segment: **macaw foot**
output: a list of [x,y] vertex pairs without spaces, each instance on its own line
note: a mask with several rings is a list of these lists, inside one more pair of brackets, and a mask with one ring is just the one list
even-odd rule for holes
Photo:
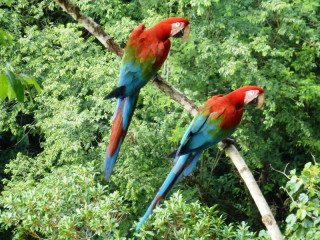
[[234,139],[230,138],[225,138],[227,139],[223,139],[222,141],[225,145],[225,147],[223,148],[225,148],[231,145],[235,145],[235,143]]
[[161,74],[157,73],[153,76],[155,77],[151,80],[152,83],[154,79],[160,77],[160,75]]

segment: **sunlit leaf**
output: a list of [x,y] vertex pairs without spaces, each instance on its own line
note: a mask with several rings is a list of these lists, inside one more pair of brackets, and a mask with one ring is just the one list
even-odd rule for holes
[[[24,100],[25,93],[24,89],[20,80],[14,73],[9,70],[6,70],[5,74],[11,86],[14,91],[17,98],[19,102],[23,102]],[[12,98],[12,95],[11,96]]]
[[7,78],[5,74],[1,74],[0,77],[0,98],[2,98],[4,100],[8,95],[8,82]]
[[28,84],[31,85],[33,85],[36,89],[39,94],[41,92],[41,88],[40,86],[35,79],[30,77],[26,75],[22,75],[23,80]]
[[8,45],[12,44],[12,36],[4,31],[0,28],[0,46],[2,45],[6,46],[4,45]]

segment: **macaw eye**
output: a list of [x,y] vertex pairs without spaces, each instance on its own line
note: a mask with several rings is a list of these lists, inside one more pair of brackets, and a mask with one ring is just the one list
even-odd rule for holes
[[174,27],[178,27],[182,24],[179,22],[177,22],[173,24]]

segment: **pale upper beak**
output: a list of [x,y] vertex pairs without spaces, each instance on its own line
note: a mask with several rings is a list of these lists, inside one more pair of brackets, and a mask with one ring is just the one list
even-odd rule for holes
[[264,102],[264,93],[262,93],[258,96],[257,100],[258,102],[257,103],[257,107],[258,109],[261,108]]
[[185,41],[188,37],[190,33],[190,25],[187,25],[184,29],[183,41]]
[[184,24],[185,23],[181,24],[182,25],[178,27],[174,27],[171,31],[170,36],[173,37],[178,38],[183,37],[183,41],[185,41],[188,37],[190,33],[190,25],[188,25],[185,27],[184,28]]

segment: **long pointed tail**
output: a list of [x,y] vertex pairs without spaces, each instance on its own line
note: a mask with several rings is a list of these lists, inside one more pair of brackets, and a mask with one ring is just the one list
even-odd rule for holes
[[138,231],[142,225],[147,219],[161,198],[166,196],[166,195],[172,188],[180,179],[183,175],[186,176],[190,173],[195,165],[201,154],[201,152],[197,152],[195,153],[191,153],[187,154],[177,157],[174,162],[175,162],[174,166],[165,180],[159,190],[149,207],[142,218],[140,220],[136,228],[136,231]]
[[114,166],[117,157],[122,143],[126,135],[137,101],[139,94],[139,90],[136,94],[123,98],[118,98],[116,109],[114,115],[114,122],[112,127],[110,141],[107,150],[106,157],[104,165],[104,169],[106,180],[108,181]]

